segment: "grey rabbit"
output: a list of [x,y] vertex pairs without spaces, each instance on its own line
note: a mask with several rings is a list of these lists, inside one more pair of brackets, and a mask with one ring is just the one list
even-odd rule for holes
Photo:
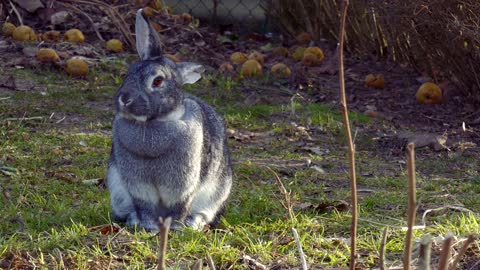
[[190,84],[199,80],[204,69],[201,65],[185,62],[177,63],[162,55],[160,37],[150,24],[140,8],[136,15],[135,31],[136,35],[136,46],[141,60],[131,65],[121,87],[115,95],[116,113],[113,124],[111,155],[108,162],[107,181],[114,220],[125,222],[129,226],[139,226],[149,231],[159,231],[159,217],[172,217],[175,226],[186,226],[201,229],[208,224],[215,224],[222,214],[232,186],[232,171],[226,139],[223,119],[215,112],[213,108],[200,99],[184,92],[179,88],[184,84]]

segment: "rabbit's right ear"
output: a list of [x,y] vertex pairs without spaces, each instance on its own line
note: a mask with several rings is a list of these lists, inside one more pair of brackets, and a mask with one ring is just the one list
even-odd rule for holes
[[141,60],[145,60],[154,58],[162,55],[161,43],[159,34],[153,29],[149,22],[148,18],[143,14],[143,9],[138,9],[136,16],[135,28],[136,40],[136,47]]

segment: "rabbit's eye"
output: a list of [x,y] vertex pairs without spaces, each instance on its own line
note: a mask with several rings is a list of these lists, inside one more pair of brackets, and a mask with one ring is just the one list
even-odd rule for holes
[[163,80],[163,78],[161,77],[157,77],[153,80],[152,85],[154,87],[158,87],[162,84]]

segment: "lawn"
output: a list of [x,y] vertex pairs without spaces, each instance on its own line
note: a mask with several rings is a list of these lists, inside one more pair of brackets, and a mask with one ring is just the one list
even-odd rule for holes
[[[283,269],[300,267],[299,255],[291,230],[292,225],[297,229],[310,268],[334,269],[347,266],[349,261],[350,193],[346,141],[339,107],[331,102],[318,103],[305,92],[298,94],[282,91],[286,86],[272,84],[272,78],[265,77],[240,81],[209,72],[203,80],[185,89],[209,102],[225,117],[234,167],[234,186],[225,214],[217,228],[204,231],[185,230],[180,232],[170,232],[167,255],[167,266],[172,269],[186,269],[202,258],[206,266],[210,257],[217,269]],[[100,61],[86,79],[74,79],[49,68],[27,69],[0,67],[0,73],[33,83],[33,89],[26,91],[0,89],[0,245],[0,269],[154,269],[160,242],[154,235],[112,223],[110,216],[109,195],[104,183],[111,142],[111,123],[114,114],[112,98],[132,57]],[[359,193],[358,267],[369,268],[378,266],[382,229],[389,227],[386,249],[387,266],[400,266],[404,247],[407,206],[406,156],[403,147],[391,152],[395,143],[385,143],[384,132],[399,129],[386,120],[367,117],[363,113],[351,112],[351,121],[356,143]],[[463,240],[470,234],[480,234],[480,159],[476,152],[435,151],[427,147],[417,150],[417,192],[418,206],[416,224],[426,226],[415,231],[414,258],[418,258],[418,241],[427,234],[433,238],[432,263],[437,262],[442,240],[449,232],[456,236],[455,250],[459,249]],[[462,261],[462,269],[478,269],[480,258],[479,242],[475,241]],[[291,223],[273,170],[279,176],[293,200],[295,220]],[[308,91],[315,92],[319,86],[314,86]]]

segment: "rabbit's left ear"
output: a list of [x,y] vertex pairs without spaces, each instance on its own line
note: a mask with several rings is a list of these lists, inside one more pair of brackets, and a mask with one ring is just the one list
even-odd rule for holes
[[198,81],[201,77],[201,75],[205,70],[203,66],[195,63],[185,62],[181,62],[176,64],[178,73],[180,74],[182,82],[182,86],[184,84],[192,84]]
[[154,58],[162,55],[162,46],[159,35],[153,28],[149,22],[148,18],[143,14],[143,9],[138,9],[136,16],[135,28],[136,40],[136,48],[141,60],[146,60]]

